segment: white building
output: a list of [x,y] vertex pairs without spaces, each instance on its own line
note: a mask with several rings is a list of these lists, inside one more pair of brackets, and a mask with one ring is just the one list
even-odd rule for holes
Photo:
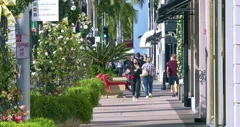
[[[166,55],[168,51],[165,44],[166,42],[164,39],[166,31],[166,21],[175,15],[184,15],[183,26],[185,29],[183,30],[184,64],[184,92],[184,97],[182,97],[185,106],[191,107],[194,113],[198,114],[197,120],[205,121],[207,126],[216,127],[240,127],[240,56],[240,7],[240,0],[186,0],[182,1],[178,0],[172,0],[172,4],[162,5],[167,1],[163,0],[159,0],[158,13],[155,22],[158,27],[150,27],[151,29],[144,34],[142,38],[145,43],[141,43],[143,48],[149,48],[152,55],[156,63],[157,70],[159,71],[159,80],[163,81],[162,74],[165,70],[165,65],[167,57]],[[144,39],[160,31],[162,35],[157,37],[160,38],[156,47],[156,57],[154,57],[153,46]],[[180,10],[183,12],[175,12]],[[189,11],[187,16],[185,13]],[[185,8],[189,10],[184,11]]]

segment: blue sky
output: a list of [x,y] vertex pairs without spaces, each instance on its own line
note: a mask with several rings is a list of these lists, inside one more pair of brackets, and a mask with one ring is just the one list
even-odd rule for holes
[[143,35],[147,30],[148,32],[148,3],[146,0],[144,4],[142,9],[140,6],[141,5],[134,5],[134,7],[137,11],[138,9],[138,22],[134,24],[134,30],[133,34],[134,38],[134,51],[135,53],[139,52],[139,53],[143,54],[147,53],[148,55],[148,50],[146,49],[142,49],[139,47],[140,43],[140,39],[138,39],[138,36]]

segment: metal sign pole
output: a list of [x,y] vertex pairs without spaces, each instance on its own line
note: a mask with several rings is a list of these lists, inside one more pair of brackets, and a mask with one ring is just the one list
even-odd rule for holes
[[[27,58],[21,59],[17,59],[17,64],[21,66],[21,74],[18,80],[17,81],[19,87],[22,91],[23,96],[23,100],[20,103],[20,105],[26,105],[28,110],[30,111],[30,55],[28,54],[29,57]],[[18,25],[17,28],[17,33],[23,35],[30,35],[30,22],[29,17],[30,19],[29,10],[30,9],[26,9],[21,18],[17,20]],[[29,119],[30,117],[30,115],[29,115],[24,119]],[[30,38],[27,40],[26,41],[30,42]],[[29,45],[30,47],[30,44]]]

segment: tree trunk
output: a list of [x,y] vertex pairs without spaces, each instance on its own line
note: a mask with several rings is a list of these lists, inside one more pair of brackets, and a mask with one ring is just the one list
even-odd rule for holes
[[98,0],[93,0],[93,36],[97,36],[97,30],[96,32],[97,26],[97,10],[98,4]]
[[122,25],[121,18],[119,15],[117,23],[117,27],[116,32],[117,30],[116,38],[117,44],[121,43],[122,41]]

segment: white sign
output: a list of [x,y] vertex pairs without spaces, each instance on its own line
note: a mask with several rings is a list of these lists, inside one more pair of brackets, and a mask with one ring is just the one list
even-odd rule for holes
[[13,53],[14,56],[16,56],[16,31],[15,33],[16,29],[15,26],[8,26],[9,31],[8,36],[8,41],[7,39],[6,43],[9,47],[10,48],[12,53]]
[[29,40],[30,42],[30,36],[28,35],[23,35],[17,34],[16,37],[16,45],[17,59],[25,59],[29,58],[30,54],[30,45]]
[[32,4],[32,21],[59,21],[59,0],[35,0]]

